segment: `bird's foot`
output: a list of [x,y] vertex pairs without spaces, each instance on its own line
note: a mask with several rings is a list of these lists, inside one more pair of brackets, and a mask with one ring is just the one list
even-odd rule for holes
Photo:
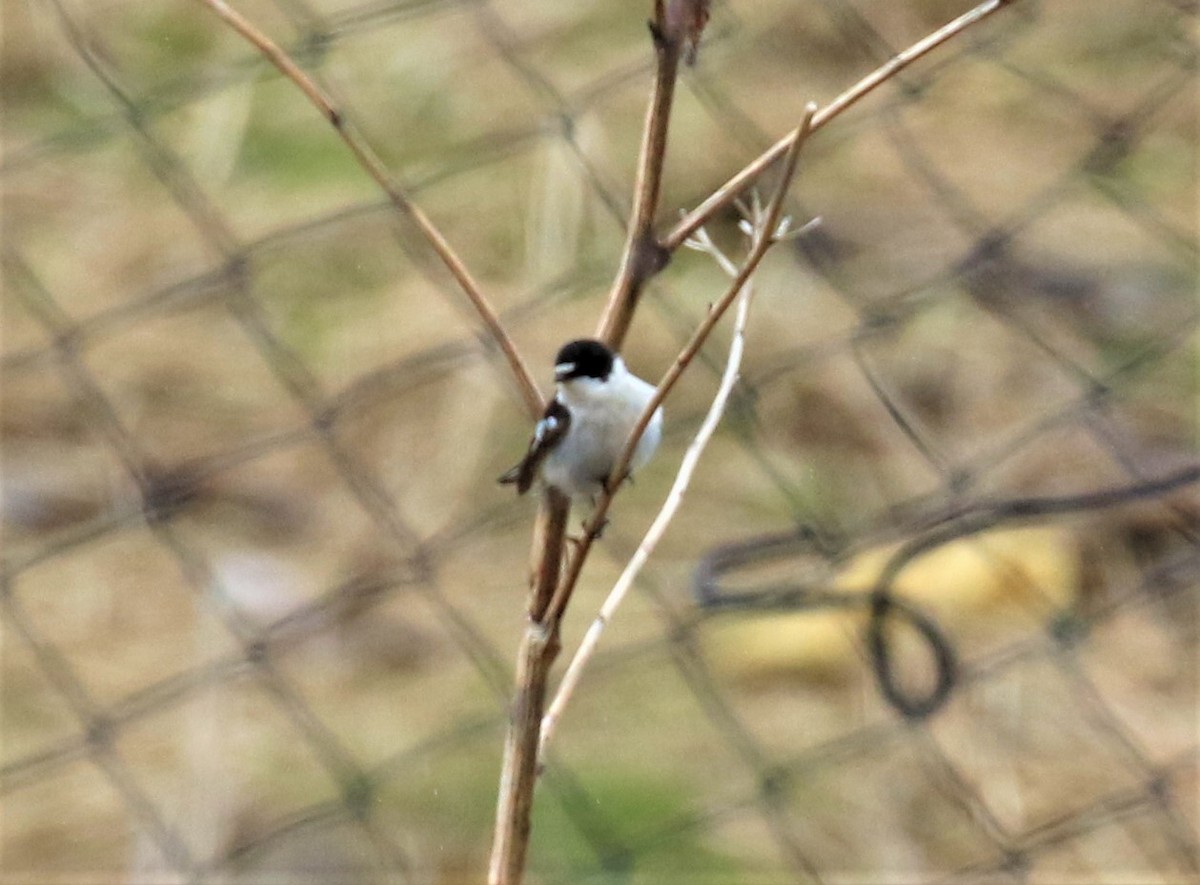
[[[593,540],[599,540],[602,536],[605,529],[609,523],[609,519],[605,516],[594,528],[590,530],[590,535]],[[582,524],[585,532],[589,531],[587,520]]]

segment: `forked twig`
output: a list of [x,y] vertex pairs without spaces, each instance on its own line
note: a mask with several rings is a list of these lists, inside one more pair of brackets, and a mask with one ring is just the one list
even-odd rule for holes
[[[617,350],[623,342],[645,283],[705,221],[735,198],[782,156],[784,172],[750,252],[728,291],[713,307],[659,384],[633,432],[585,528],[585,533],[559,577],[568,503],[553,495],[545,497],[538,518],[539,558],[534,570],[535,590],[531,600],[530,617],[518,657],[518,687],[509,726],[489,874],[491,885],[514,885],[522,879],[527,851],[548,674],[559,651],[559,625],[613,496],[625,477],[636,445],[660,405],[757,268],[776,236],[782,207],[800,149],[809,135],[908,65],[1013,0],[989,0],[893,58],[820,111],[811,103],[801,125],[733,178],[659,240],[653,239],[652,226],[658,205],[668,122],[683,32],[664,26],[670,16],[702,28],[708,8],[697,0],[656,0],[654,35],[658,66],[643,136],[632,217],[622,262],[596,334]],[[694,43],[699,31],[685,36]]]
[[[558,633],[562,610],[553,608],[560,582],[569,501],[551,492],[543,497],[535,526],[529,619],[518,654],[517,685],[505,747],[496,822],[488,876],[489,884],[518,883],[522,878],[527,850],[534,788],[537,778],[538,740],[549,671],[559,651]],[[668,127],[681,50],[686,44],[693,47],[706,18],[692,8],[699,0],[655,0],[655,12],[651,27],[657,62],[655,80],[643,132],[632,214],[622,260],[597,335],[619,350],[645,279],[661,269],[660,252],[654,241],[653,224],[659,201]]]
[[530,414],[539,418],[545,405],[539,388],[516,347],[476,280],[428,216],[409,198],[392,178],[380,158],[351,125],[324,90],[296,64],[286,51],[268,37],[252,23],[222,0],[199,0],[255,47],[287,78],[296,85],[334,128],[362,167],[386,194],[393,206],[412,220],[471,302],[492,337],[504,355]]
[[[522,878],[527,851],[544,707],[551,667],[559,651],[559,625],[586,559],[616,491],[626,475],[634,448],[654,413],[746,285],[775,239],[778,223],[800,149],[807,137],[909,64],[1013,0],[988,0],[892,59],[821,110],[810,104],[802,124],[727,182],[658,240],[652,230],[658,208],[669,118],[684,38],[694,42],[698,35],[680,30],[685,19],[702,28],[706,15],[681,16],[685,6],[693,13],[706,8],[695,0],[656,0],[653,33],[658,64],[643,136],[631,219],[625,250],[597,334],[617,350],[623,343],[645,282],[664,266],[670,255],[718,211],[730,203],[776,161],[783,159],[783,175],[744,263],[727,292],[714,305],[658,385],[654,396],[635,428],[585,530],[585,534],[562,574],[564,541],[569,502],[553,492],[544,497],[536,526],[528,627],[518,656],[517,690],[506,746],[489,883],[518,883]],[[416,225],[469,300],[506,359],[530,414],[537,418],[545,405],[537,384],[476,280],[431,220],[400,188],[369,144],[348,121],[328,94],[282,49],[223,0],[200,0],[263,54],[287,78],[294,83],[329,122],[360,164],[387,196],[392,205]]]

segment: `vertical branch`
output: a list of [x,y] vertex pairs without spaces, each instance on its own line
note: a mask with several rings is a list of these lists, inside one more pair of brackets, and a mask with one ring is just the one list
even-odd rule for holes
[[534,791],[537,779],[541,727],[550,671],[560,649],[558,618],[548,617],[548,611],[559,582],[570,500],[553,489],[548,489],[542,500],[535,525],[532,555],[531,584],[526,627],[518,652],[515,680],[516,688],[504,747],[495,826],[488,878],[489,885],[508,885],[522,881],[530,833]]
[[516,676],[517,690],[510,712],[510,720],[505,742],[494,837],[488,875],[488,885],[515,885],[521,881],[525,867],[530,835],[534,793],[538,772],[540,733],[550,670],[559,650],[558,624],[530,620],[523,638],[518,655]]
[[656,54],[656,72],[645,122],[638,163],[633,204],[622,261],[597,330],[597,336],[617,351],[621,348],[644,283],[666,264],[667,254],[658,245],[653,234],[653,225],[659,202],[670,115],[679,66],[681,43],[679,27],[668,22],[663,0],[658,0],[650,27]]

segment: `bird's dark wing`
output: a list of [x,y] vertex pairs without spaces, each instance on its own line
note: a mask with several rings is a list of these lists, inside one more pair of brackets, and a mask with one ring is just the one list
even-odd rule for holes
[[501,484],[516,484],[518,493],[523,494],[531,487],[537,475],[539,467],[549,453],[560,443],[567,433],[571,421],[570,411],[555,397],[547,407],[542,418],[535,427],[534,433],[527,452],[523,460],[499,478]]

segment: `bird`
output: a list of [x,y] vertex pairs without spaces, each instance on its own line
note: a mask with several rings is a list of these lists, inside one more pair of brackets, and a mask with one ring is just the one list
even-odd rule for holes
[[[498,479],[501,484],[515,484],[519,495],[528,491],[536,481],[574,500],[595,500],[596,494],[605,488],[635,426],[654,395],[656,388],[630,372],[621,356],[600,340],[578,339],[561,346],[554,363],[556,392],[535,428],[526,453],[522,460]],[[647,464],[662,439],[663,409],[658,406],[637,444],[628,468],[630,474]]]

